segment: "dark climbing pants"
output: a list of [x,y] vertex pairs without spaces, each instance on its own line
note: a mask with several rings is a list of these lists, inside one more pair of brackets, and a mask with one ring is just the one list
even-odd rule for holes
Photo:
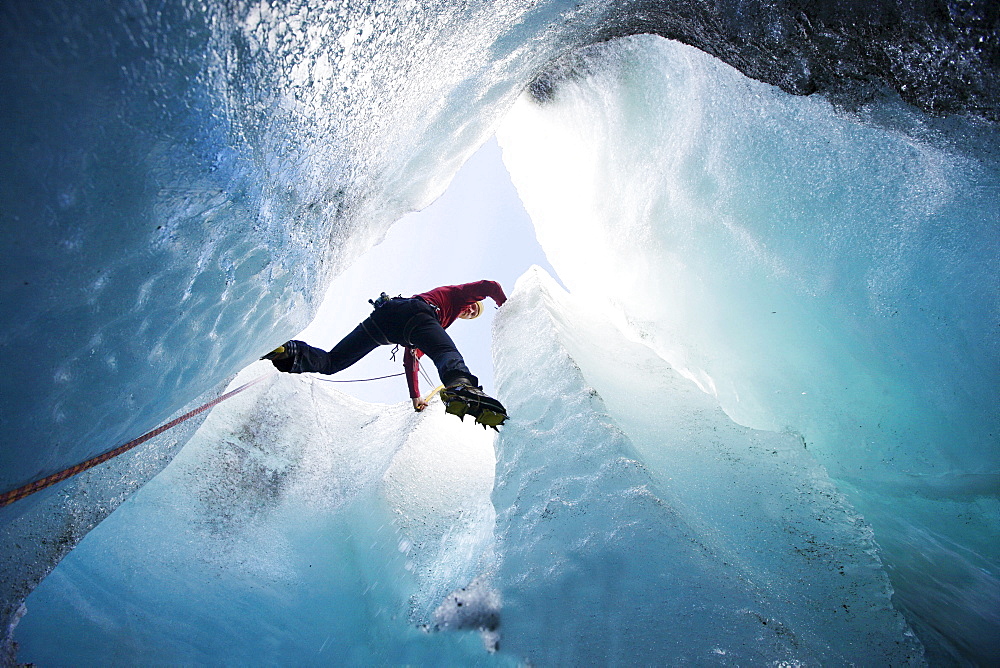
[[316,372],[324,374],[334,374],[353,365],[378,346],[395,344],[419,349],[433,361],[443,384],[447,385],[461,378],[466,378],[474,385],[478,385],[478,379],[471,374],[455,344],[438,320],[434,307],[418,298],[394,298],[377,309],[328,352],[296,341],[294,358],[286,360],[279,360],[275,364],[280,370],[295,373]]

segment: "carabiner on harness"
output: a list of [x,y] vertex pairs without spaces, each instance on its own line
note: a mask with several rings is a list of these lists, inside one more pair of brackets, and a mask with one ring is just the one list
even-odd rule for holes
[[369,299],[369,303],[375,308],[379,308],[392,299],[385,292],[381,292],[379,297],[375,300]]

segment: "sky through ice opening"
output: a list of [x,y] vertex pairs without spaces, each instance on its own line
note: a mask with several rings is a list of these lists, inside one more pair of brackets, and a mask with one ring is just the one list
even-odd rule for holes
[[[532,224],[502,161],[500,146],[492,137],[458,171],[445,193],[425,209],[402,217],[388,232],[383,242],[368,251],[332,282],[312,324],[295,337],[328,351],[372,311],[368,301],[384,291],[391,295],[408,296],[438,287],[484,279],[498,280],[509,296],[517,279],[532,265],[539,265],[559,280],[537,241]],[[491,345],[491,326],[495,307],[488,298],[483,316],[473,321],[459,321],[447,330],[487,392],[494,390]],[[407,400],[406,380],[400,376],[367,382],[339,383],[337,389],[365,401],[391,404]],[[402,372],[402,349],[392,360],[390,346],[382,346],[348,369],[327,378],[331,380],[367,379]],[[426,394],[439,382],[433,364],[424,357],[421,367],[434,384],[429,386],[421,374],[421,394]]]

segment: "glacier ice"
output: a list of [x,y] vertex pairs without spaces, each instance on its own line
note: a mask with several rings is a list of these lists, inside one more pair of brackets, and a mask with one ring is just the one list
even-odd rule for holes
[[[675,311],[646,313],[648,284],[617,310],[618,322],[719,398],[728,413],[749,426],[797,430],[875,531],[902,608],[930,646],[985,662],[997,657],[997,412],[996,149],[998,36],[993,2],[865,2],[582,2],[271,3],[266,0],[97,3],[8,1],[0,4],[0,166],[0,230],[5,250],[0,279],[6,315],[0,337],[0,481],[4,490],[76,463],[212,398],[238,370],[307,322],[326,284],[402,214],[433,199],[526,85],[557,114],[569,95],[585,91],[608,102],[589,139],[603,141],[602,122],[630,120],[612,141],[635,151],[600,182],[616,184],[604,213],[628,200],[627,216],[686,210],[697,228],[663,228],[658,236],[623,227],[604,245],[634,262],[614,269],[624,278],[669,242],[692,271],[673,275],[690,292],[659,294]],[[87,531],[165,465],[199,424],[194,421],[110,465],[0,510],[1,653],[8,659],[10,632],[24,596]],[[665,113],[662,78],[623,56],[635,45],[610,49],[635,79],[623,89],[595,52],[573,55],[578,46],[641,31],[670,35],[790,92],[825,92],[839,107],[785,96],[655,46],[638,59],[676,67],[673,112]],[[885,88],[925,111],[969,114],[937,120],[885,100]],[[664,164],[676,170],[664,197],[649,197]],[[867,417],[857,431],[830,417],[826,407]],[[553,254],[563,243],[587,253],[587,239],[573,234],[548,247]],[[749,356],[716,322],[753,340]],[[685,159],[707,148],[709,170]],[[666,122],[691,123],[673,134]],[[664,151],[664,137],[683,141]]]
[[[147,665],[153,663],[342,665],[347,664],[468,662],[486,653],[478,634],[428,634],[435,625],[478,626],[459,616],[434,615],[449,593],[467,586],[492,563],[494,512],[489,500],[494,466],[491,435],[455,420],[439,409],[416,415],[406,403],[389,406],[358,401],[313,378],[275,375],[217,408],[172,464],[93,530],[28,599],[28,613],[17,628],[21,659],[44,663]],[[236,382],[273,372],[265,362],[250,366]]]
[[608,306],[619,326],[712,394],[737,422],[762,429],[797,432],[874,529],[893,577],[897,601],[927,639],[942,637],[982,663],[1000,657],[996,631],[1000,622],[1000,500],[998,494],[1000,233],[1000,171],[995,130],[957,122],[934,124],[900,107],[871,110],[868,117],[846,116],[821,98],[793,98],[740,74],[694,49],[652,37],[635,37],[573,55],[556,90],[540,104],[525,96],[506,118],[499,134],[506,162],[553,267],[573,293]]
[[[303,2],[196,2],[88,4],[57,0],[44,6],[17,0],[0,5],[0,71],[5,103],[0,106],[0,197],[5,260],[0,266],[0,286],[7,315],[1,337],[0,489],[7,491],[86,460],[147,431],[217,394],[238,370],[306,326],[330,279],[379,239],[396,219],[438,197],[457,168],[492,132],[498,116],[552,54],[588,38],[605,5],[599,1],[572,8],[551,2],[536,12],[522,3],[366,3],[356,6]],[[30,590],[86,531],[165,465],[183,439],[180,431],[133,454],[130,475],[99,477],[92,486],[62,485],[0,512],[3,530],[0,629]],[[574,26],[555,31],[552,21]]]
[[[194,397],[217,387],[274,341],[293,335],[307,323],[328,280],[379,239],[392,221],[438,196],[458,167],[491,132],[520,90],[547,72],[553,59],[585,44],[639,31],[667,34],[692,43],[755,76],[798,92],[833,91],[857,103],[887,85],[928,110],[963,110],[996,120],[995,86],[989,84],[996,33],[980,0],[953,14],[919,2],[902,7],[863,2],[816,8],[728,0],[709,7],[694,0],[653,8],[644,0],[621,2],[374,2],[356,6],[261,0],[101,3],[9,1],[0,6],[0,75],[6,99],[0,114],[4,244],[3,293],[9,312],[2,341],[3,399],[12,416],[0,419],[0,438],[27,446],[4,449],[0,483],[10,487],[71,464],[161,422]],[[41,337],[50,354],[30,358],[12,353]],[[185,355],[194,342],[203,348],[198,364]],[[868,24],[893,27],[882,32],[865,29]]]
[[539,665],[693,664],[756,665],[919,665],[923,651],[890,601],[891,591],[869,530],[796,435],[764,432],[736,425],[712,399],[642,344],[630,342],[584,299],[570,297],[539,269],[525,275],[495,324],[498,387],[514,418],[497,440],[497,482],[493,498],[497,513],[498,584],[503,600],[502,647]]
[[499,390],[514,417],[497,439],[494,464],[492,435],[445,415],[438,404],[426,413],[354,400],[313,379],[280,376],[218,408],[170,466],[84,539],[27,600],[28,614],[19,627],[23,658],[41,663],[84,662],[216,661],[322,663],[485,662],[559,665],[680,662],[734,664],[784,662],[919,665],[922,649],[890,602],[890,588],[869,529],[796,436],[736,426],[711,398],[644,346],[627,341],[605,316],[565,293],[540,268],[527,272],[497,317],[494,334]]

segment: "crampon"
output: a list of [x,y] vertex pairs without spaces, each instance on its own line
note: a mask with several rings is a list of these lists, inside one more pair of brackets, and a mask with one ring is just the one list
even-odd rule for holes
[[447,413],[457,416],[464,421],[466,415],[474,416],[476,424],[480,424],[485,428],[490,427],[497,431],[499,426],[503,424],[508,418],[506,410],[500,402],[484,393],[480,388],[470,385],[463,384],[450,387],[441,391],[440,395]]

